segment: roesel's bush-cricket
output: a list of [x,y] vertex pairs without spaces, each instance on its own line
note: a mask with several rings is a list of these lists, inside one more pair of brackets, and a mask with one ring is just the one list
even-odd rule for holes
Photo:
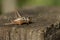
[[25,23],[27,23],[27,24],[31,22],[31,18],[29,17],[23,17],[19,14],[18,9],[16,12],[18,16],[18,19],[17,17],[14,21],[13,19],[10,23],[6,23],[3,25],[9,25],[13,24],[17,25],[21,25]]

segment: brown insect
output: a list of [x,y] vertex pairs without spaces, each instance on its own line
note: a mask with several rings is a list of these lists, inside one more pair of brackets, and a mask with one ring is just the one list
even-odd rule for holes
[[19,17],[14,20],[13,20],[9,23],[5,23],[4,25],[16,24],[20,25],[24,23],[30,23],[31,19],[30,17],[22,17],[19,13],[18,11],[16,12]]

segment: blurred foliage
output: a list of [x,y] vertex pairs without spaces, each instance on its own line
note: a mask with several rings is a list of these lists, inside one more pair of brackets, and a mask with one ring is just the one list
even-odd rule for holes
[[1,13],[1,7],[2,9],[1,2],[2,0],[0,0],[0,15]]
[[35,5],[46,6],[60,6],[60,0],[18,0],[18,6],[22,7],[24,5]]
[[[17,6],[19,7],[26,6],[24,5],[30,6],[28,5],[33,6],[37,5],[40,6],[38,5],[43,6],[60,6],[60,0],[17,0]],[[1,1],[3,0],[0,0],[0,14],[1,12]]]
[[26,4],[28,0],[17,0],[17,6],[21,7],[25,4]]

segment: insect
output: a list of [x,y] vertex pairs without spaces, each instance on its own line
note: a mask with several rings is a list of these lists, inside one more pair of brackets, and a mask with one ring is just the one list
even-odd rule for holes
[[19,13],[18,11],[16,12],[18,16],[19,17],[13,20],[9,23],[5,23],[4,25],[8,25],[12,24],[21,25],[24,23],[30,23],[31,19],[30,17],[22,17]]

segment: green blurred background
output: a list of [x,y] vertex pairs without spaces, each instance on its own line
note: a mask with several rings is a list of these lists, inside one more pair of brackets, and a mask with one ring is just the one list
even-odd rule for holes
[[46,6],[59,6],[60,4],[60,0],[18,0],[18,6],[29,5],[35,5]]
[[1,13],[1,1],[3,0],[0,0],[0,15]]
[[[25,5],[36,6],[34,5],[41,6],[60,6],[60,0],[17,0],[17,6],[20,7],[24,6]],[[0,0],[0,14],[1,12],[1,1],[3,0]]]

